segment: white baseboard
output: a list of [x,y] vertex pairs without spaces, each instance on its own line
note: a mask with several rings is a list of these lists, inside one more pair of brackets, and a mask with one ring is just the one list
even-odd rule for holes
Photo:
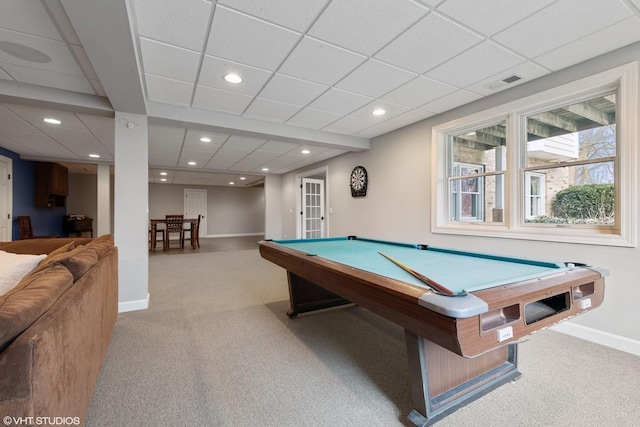
[[148,309],[149,305],[150,298],[150,294],[148,292],[146,299],[130,301],[120,302],[118,304],[118,312],[121,313],[132,311],[135,311]]
[[237,237],[256,236],[260,236],[266,234],[263,232],[253,232],[251,233],[246,233],[226,234],[221,234],[207,235],[206,238],[214,238],[233,237]]
[[640,356],[640,341],[635,340],[576,324],[569,322],[563,322],[550,328],[552,330],[559,332],[619,350]]

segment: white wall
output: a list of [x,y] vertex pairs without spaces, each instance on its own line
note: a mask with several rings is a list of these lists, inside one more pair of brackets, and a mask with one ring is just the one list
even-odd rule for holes
[[[605,343],[608,338],[619,343],[626,342],[629,347],[617,347],[637,353],[640,348],[640,311],[637,306],[640,299],[639,267],[640,249],[489,238],[432,234],[430,230],[431,154],[431,130],[433,126],[489,108],[620,65],[640,59],[640,44],[636,44],[588,62],[511,89],[372,140],[370,150],[359,153],[351,153],[309,167],[329,166],[330,178],[327,184],[331,202],[331,236],[338,236],[352,234],[369,237],[471,250],[556,261],[574,261],[583,262],[608,269],[611,274],[606,280],[605,301],[601,307],[574,319],[571,323],[589,331],[588,335],[595,341]],[[295,218],[288,213],[289,207],[295,207],[294,175],[303,171],[299,169],[282,177],[283,220],[283,234],[295,237]],[[366,198],[352,199],[348,188],[349,174],[355,165],[364,165],[368,172],[369,188]],[[640,158],[635,161],[640,167]]]
[[206,237],[234,236],[256,234],[263,234],[265,229],[265,209],[264,188],[256,187],[248,187],[196,186],[190,186],[166,184],[149,184],[149,218],[163,218],[168,214],[182,214],[184,210],[184,189],[207,189],[207,214],[204,222]]

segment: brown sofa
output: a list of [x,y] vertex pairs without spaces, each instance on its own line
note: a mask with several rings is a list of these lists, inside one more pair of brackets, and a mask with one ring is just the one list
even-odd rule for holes
[[118,292],[117,267],[118,252],[110,234],[95,239],[85,238],[35,239],[0,243],[0,250],[13,253],[50,254],[14,288],[0,297],[0,414],[3,418],[3,425],[48,425],[59,424],[83,425],[90,401],[117,317]]

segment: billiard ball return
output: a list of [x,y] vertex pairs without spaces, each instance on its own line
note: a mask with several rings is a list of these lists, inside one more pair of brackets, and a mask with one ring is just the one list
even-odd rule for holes
[[[289,317],[334,307],[357,304],[403,327],[405,332],[412,400],[414,408],[407,417],[415,426],[428,426],[504,384],[519,379],[521,375],[517,368],[518,342],[528,335],[599,306],[604,299],[604,279],[607,271],[574,263],[554,273],[454,296],[446,295],[364,270],[292,248],[274,241],[262,241],[259,246],[261,256],[287,270],[290,301]],[[428,248],[419,244],[419,249]]]

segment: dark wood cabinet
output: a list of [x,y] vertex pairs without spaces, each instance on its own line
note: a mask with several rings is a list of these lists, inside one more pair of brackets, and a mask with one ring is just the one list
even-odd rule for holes
[[93,218],[85,217],[81,219],[77,219],[70,216],[65,216],[65,232],[69,235],[72,233],[76,234],[79,236],[81,236],[83,232],[89,232],[92,238],[93,236]]
[[65,206],[65,200],[69,193],[68,169],[60,164],[48,162],[35,162],[35,174],[34,205],[37,207],[52,207]]

